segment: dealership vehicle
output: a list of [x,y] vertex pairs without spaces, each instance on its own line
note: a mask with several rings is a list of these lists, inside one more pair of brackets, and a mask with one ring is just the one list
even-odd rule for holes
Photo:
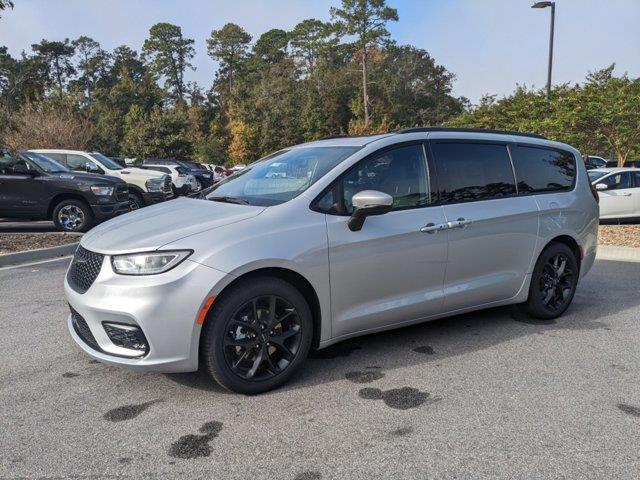
[[219,165],[211,164],[203,164],[207,169],[213,173],[213,178],[214,182],[216,182],[220,181],[225,178],[226,178],[227,174],[227,169],[224,167]]
[[214,182],[214,175],[205,166],[190,161],[178,159],[147,159],[143,161],[143,167],[148,164],[161,165],[173,165],[180,166],[186,173],[194,176],[196,180],[197,188],[199,190],[210,187]]
[[129,211],[128,190],[125,182],[118,179],[91,174],[73,172],[51,159],[36,152],[0,150],[0,217],[35,220],[52,220],[60,231],[82,232],[87,230],[97,223]]
[[607,160],[601,157],[597,156],[587,156],[583,158],[586,166],[587,170],[606,167],[608,162]]
[[173,191],[175,195],[185,195],[191,193],[195,193],[201,190],[198,183],[193,175],[186,173],[186,169],[178,165],[168,164],[155,164],[152,160],[142,166],[143,169],[152,170],[167,174],[171,177]]
[[124,167],[115,161],[98,152],[91,152],[56,149],[37,149],[32,151],[43,154],[66,166],[73,171],[85,171],[91,173],[102,174],[124,180],[128,184],[130,208],[133,210],[164,201],[173,197],[172,185],[170,177],[162,173],[133,167]]
[[[549,320],[562,314],[570,305],[580,277],[589,272],[597,253],[598,205],[579,152],[569,146],[532,135],[417,127],[392,134],[323,140],[287,148],[254,163],[194,198],[182,198],[110,221],[85,235],[65,278],[65,292],[72,311],[67,321],[72,338],[91,356],[106,363],[139,369],[169,372],[194,371],[201,365],[225,388],[248,394],[262,392],[282,384],[300,368],[311,347],[322,348],[347,338],[494,306],[516,304],[528,315]],[[275,163],[286,175],[271,175]]]
[[594,186],[599,196],[600,202],[600,219],[604,220],[623,219],[631,219],[640,218],[640,168],[602,168],[598,169],[589,170],[588,175]]

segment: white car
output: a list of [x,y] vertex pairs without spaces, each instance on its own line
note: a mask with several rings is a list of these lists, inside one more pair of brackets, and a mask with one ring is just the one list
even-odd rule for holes
[[98,152],[90,152],[60,149],[36,149],[31,151],[42,154],[57,161],[71,170],[102,174],[122,179],[127,183],[129,190],[129,196],[130,206],[132,210],[164,201],[174,196],[171,186],[171,178],[163,173],[132,167],[124,167],[110,158]]
[[599,195],[600,201],[600,219],[627,219],[640,218],[640,168],[600,168],[587,171],[589,177]]
[[195,176],[189,174],[181,167],[177,165],[165,165],[145,164],[142,168],[149,170],[152,170],[167,174],[171,177],[174,194],[179,195],[184,195],[200,191],[201,189],[199,184],[196,180]]

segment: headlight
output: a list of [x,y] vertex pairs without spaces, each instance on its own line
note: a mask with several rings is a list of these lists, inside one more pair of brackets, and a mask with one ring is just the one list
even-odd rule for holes
[[148,179],[145,183],[146,187],[149,192],[161,192],[163,191],[164,183],[164,177],[159,177],[161,178],[154,178]]
[[114,272],[123,275],[152,275],[166,272],[179,264],[187,258],[193,251],[188,250],[186,251],[167,251],[149,252],[136,254],[118,255],[111,257],[111,261]]
[[113,194],[114,188],[115,187],[105,186],[101,186],[95,185],[90,187],[91,190],[93,194],[100,196],[109,196]]

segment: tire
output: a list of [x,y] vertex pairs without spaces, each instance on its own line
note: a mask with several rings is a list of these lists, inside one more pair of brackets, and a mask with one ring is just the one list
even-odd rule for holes
[[[571,303],[575,294],[579,275],[579,268],[575,254],[568,246],[562,243],[552,243],[543,250],[538,259],[533,272],[527,302],[521,305],[521,309],[531,317],[544,320],[555,319],[564,313]],[[551,300],[548,295],[552,295]],[[560,270],[561,274],[557,275]]]
[[[310,309],[302,294],[289,283],[275,277],[260,276],[239,283],[223,293],[215,303],[206,320],[201,335],[201,358],[204,368],[216,382],[225,388],[234,392],[251,395],[266,392],[287,382],[299,369],[306,358],[311,347],[313,331],[313,321]],[[275,298],[275,320],[271,314],[271,298]],[[271,322],[271,328],[265,328],[264,323]]]
[[84,202],[80,200],[69,199],[62,201],[56,205],[53,211],[52,218],[57,229],[66,232],[85,232],[93,226],[94,218],[91,208]]
[[145,203],[142,197],[139,193],[130,191],[129,194],[129,200],[130,210],[132,211],[137,210],[144,207]]

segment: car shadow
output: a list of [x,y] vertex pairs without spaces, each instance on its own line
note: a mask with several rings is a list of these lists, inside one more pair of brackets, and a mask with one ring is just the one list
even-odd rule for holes
[[[626,262],[598,261],[593,270],[581,283],[571,306],[565,314],[556,320],[544,321],[533,319],[521,313],[517,307],[511,306],[482,310],[346,340],[324,349],[312,352],[300,374],[276,391],[280,392],[310,387],[320,384],[344,380],[347,373],[372,369],[391,370],[419,364],[442,363],[451,358],[490,348],[517,338],[538,335],[560,336],[565,332],[580,330],[610,330],[616,326],[609,323],[609,317],[617,313],[640,306],[640,297],[637,293],[640,264]],[[203,372],[189,374],[171,374],[165,376],[172,381],[188,387],[213,393],[224,391]],[[602,290],[602,284],[615,285],[615,290]]]

